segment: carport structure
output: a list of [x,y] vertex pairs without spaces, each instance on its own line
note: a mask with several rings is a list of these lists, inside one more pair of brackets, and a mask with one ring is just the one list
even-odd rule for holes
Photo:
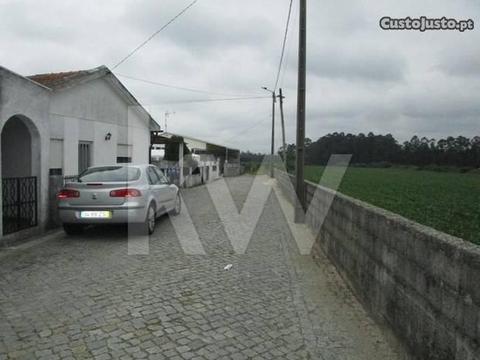
[[219,160],[219,175],[224,175],[225,164],[239,164],[240,160],[240,150],[227,147],[227,146],[216,144],[184,135],[155,131],[151,131],[150,162],[152,162],[152,152],[155,146],[159,145],[163,146],[166,160],[176,163],[179,170],[179,184],[183,186],[185,183],[185,164],[186,156],[193,154],[202,157],[210,156]]

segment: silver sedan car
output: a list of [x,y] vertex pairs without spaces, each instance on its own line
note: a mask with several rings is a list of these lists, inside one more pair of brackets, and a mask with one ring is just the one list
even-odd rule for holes
[[90,168],[80,174],[76,182],[70,182],[57,194],[59,215],[66,233],[71,235],[81,233],[86,225],[97,224],[118,224],[125,223],[138,225],[149,234],[154,232],[156,218],[166,213],[177,215],[181,210],[181,201],[178,187],[170,183],[163,173],[156,166],[150,165],[130,166],[114,165]]

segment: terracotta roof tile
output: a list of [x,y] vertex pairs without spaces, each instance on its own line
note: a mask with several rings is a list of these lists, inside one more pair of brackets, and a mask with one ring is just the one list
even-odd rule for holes
[[99,70],[99,68],[88,70],[83,70],[64,72],[53,73],[39,74],[28,76],[28,78],[47,87],[54,89],[60,88],[66,85],[73,80],[77,80],[85,76],[89,76],[94,72]]

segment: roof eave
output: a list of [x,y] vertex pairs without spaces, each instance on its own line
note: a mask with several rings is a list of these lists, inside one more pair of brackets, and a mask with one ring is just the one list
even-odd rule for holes
[[19,74],[5,67],[0,65],[0,70],[3,70],[11,74],[24,80],[45,90],[52,91],[52,89],[44,85],[34,81],[27,77]]

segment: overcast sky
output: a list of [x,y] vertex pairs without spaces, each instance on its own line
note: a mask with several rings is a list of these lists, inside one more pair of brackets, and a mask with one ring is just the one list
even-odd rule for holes
[[[476,0],[370,0],[310,0],[308,20],[308,73],[307,136],[314,139],[332,131],[391,133],[402,141],[415,134],[437,138],[449,135],[480,136],[480,2]],[[247,95],[262,96],[261,86],[273,87],[279,59],[289,0],[200,0],[193,8],[117,69],[116,73],[157,82],[211,91],[219,96],[168,89],[120,77],[120,79],[148,109],[163,127],[165,111],[175,112],[168,122],[168,130],[247,150],[267,152],[270,145],[270,99],[229,102],[187,103],[191,100]],[[192,0],[84,0],[80,1],[56,0],[0,1],[0,64],[23,75],[92,68],[104,64],[111,67],[182,9]],[[473,19],[478,30],[463,32],[440,31],[423,33],[411,31],[387,32],[379,29],[379,19],[386,15],[393,17],[419,16]],[[280,83],[285,93],[287,140],[292,143],[295,138],[296,80],[298,23],[298,0],[295,1],[284,71]]]

